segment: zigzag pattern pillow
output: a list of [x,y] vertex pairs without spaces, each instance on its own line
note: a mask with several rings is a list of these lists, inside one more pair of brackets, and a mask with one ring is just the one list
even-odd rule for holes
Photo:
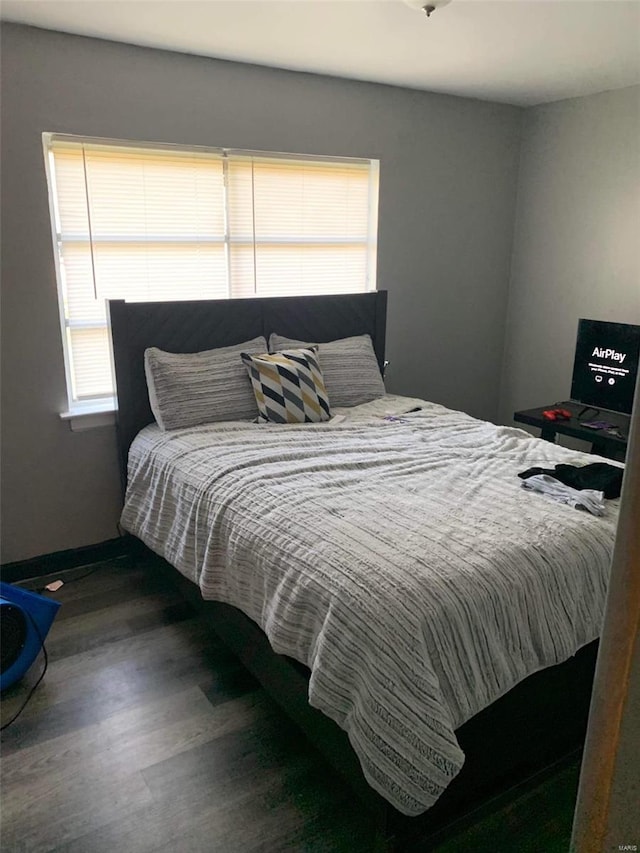
[[288,350],[271,354],[252,355],[242,352],[241,357],[251,380],[259,412],[259,422],[287,424],[302,423],[316,423],[330,420],[331,415],[329,401],[317,355],[316,348]]

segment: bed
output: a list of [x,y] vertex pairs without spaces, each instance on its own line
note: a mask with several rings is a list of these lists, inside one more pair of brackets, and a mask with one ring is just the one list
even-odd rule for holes
[[541,770],[579,745],[585,729],[591,681],[617,515],[616,501],[609,502],[604,517],[597,518],[521,490],[517,473],[527,467],[585,459],[511,428],[493,426],[425,401],[387,396],[342,411],[328,423],[288,426],[229,422],[164,431],[153,425],[142,360],[148,346],[176,353],[216,349],[271,334],[317,342],[370,334],[379,367],[384,365],[386,292],[372,294],[194,303],[110,303],[123,485],[128,486],[122,525],[177,570],[176,579],[192,598],[204,600],[214,628],[349,780],[378,821],[380,849],[435,837],[443,826],[502,789]]

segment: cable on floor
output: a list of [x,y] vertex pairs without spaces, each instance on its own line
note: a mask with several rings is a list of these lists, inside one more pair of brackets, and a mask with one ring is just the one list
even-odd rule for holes
[[18,719],[28,704],[37,688],[42,681],[48,669],[48,656],[43,637],[37,624],[29,612],[25,611],[37,635],[40,642],[40,651],[42,651],[44,656],[44,664],[42,672],[35,683],[32,687],[23,703],[16,713],[4,724],[0,728],[0,732],[4,731]]

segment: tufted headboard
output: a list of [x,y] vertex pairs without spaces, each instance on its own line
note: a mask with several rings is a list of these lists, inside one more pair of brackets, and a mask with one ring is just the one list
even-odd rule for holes
[[129,303],[122,300],[110,300],[108,305],[117,400],[117,430],[122,483],[126,484],[126,469],[128,449],[136,434],[153,420],[148,397],[144,367],[144,350],[152,346],[171,352],[181,353],[194,352],[232,345],[263,335],[268,339],[271,333],[302,340],[321,342],[363,334],[371,335],[379,366],[384,369],[387,291],[378,291],[373,293],[358,294],[216,300],[204,301]]

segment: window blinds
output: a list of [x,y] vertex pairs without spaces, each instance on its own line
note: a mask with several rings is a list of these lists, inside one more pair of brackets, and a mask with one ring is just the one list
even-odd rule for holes
[[229,231],[232,290],[234,296],[254,295],[265,296],[354,292],[367,290],[370,259],[370,184],[368,164],[348,164],[230,156],[228,166]]
[[70,405],[113,395],[105,300],[147,301],[356,292],[375,288],[375,247],[377,224],[377,162],[367,161],[337,161],[214,150],[177,150],[171,147],[144,147],[99,143],[45,136],[70,399]]

